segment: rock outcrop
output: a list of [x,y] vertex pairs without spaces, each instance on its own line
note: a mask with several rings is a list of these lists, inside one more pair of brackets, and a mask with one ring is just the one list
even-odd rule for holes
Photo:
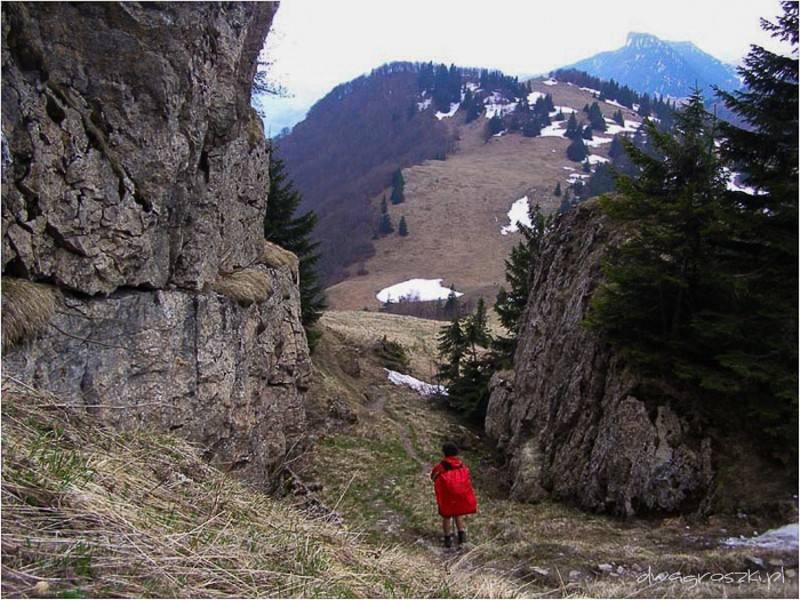
[[295,269],[287,259],[277,263],[264,251],[263,224],[268,189],[267,150],[260,121],[250,106],[250,91],[260,51],[278,3],[11,3],[2,5],[2,260],[4,280],[13,277],[57,288],[58,305],[44,332],[3,352],[3,373],[24,384],[59,394],[65,401],[122,428],[146,423],[181,432],[204,446],[209,460],[263,481],[300,442],[304,432],[304,393],[310,374],[307,344],[302,330]]
[[601,259],[614,236],[595,203],[588,203],[564,215],[548,237],[533,275],[531,294],[515,359],[515,372],[495,375],[486,423],[487,432],[508,455],[513,496],[523,501],[537,501],[548,497],[573,502],[588,510],[624,515],[664,513],[699,509],[708,498],[714,477],[711,438],[688,417],[677,412],[668,393],[651,394],[620,357],[595,334],[581,326],[593,291],[600,278]]

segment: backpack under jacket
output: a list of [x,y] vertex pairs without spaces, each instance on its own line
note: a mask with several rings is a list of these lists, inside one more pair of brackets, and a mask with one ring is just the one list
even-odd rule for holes
[[455,466],[444,459],[440,464],[444,470],[434,478],[434,489],[436,494],[439,513],[444,518],[475,513],[477,509],[477,502],[471,482],[468,468],[462,463]]

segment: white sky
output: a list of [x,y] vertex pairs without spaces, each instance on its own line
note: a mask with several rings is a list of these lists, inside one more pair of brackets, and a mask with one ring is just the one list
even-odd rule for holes
[[779,0],[661,0],[657,2],[637,0],[572,0],[566,3],[549,0],[506,0],[496,3],[471,0],[285,0],[280,4],[264,52],[271,65],[269,77],[284,86],[294,97],[268,103],[268,123],[274,134],[291,119],[286,111],[304,111],[338,84],[351,80],[385,63],[399,60],[420,61],[499,69],[510,75],[537,75],[605,51],[623,46],[630,31],[650,33],[668,41],[692,41],[701,49],[723,61],[738,64],[753,43],[774,49],[780,47],[759,27],[760,16],[774,22],[781,12]]

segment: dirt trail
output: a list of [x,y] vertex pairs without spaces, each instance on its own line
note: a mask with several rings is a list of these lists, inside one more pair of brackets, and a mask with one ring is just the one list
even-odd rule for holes
[[[376,313],[336,313],[334,323],[342,337],[323,339],[320,355],[329,361],[326,373],[357,373],[343,381],[328,379],[330,397],[345,398],[357,418],[332,427],[318,442],[316,471],[326,504],[335,505],[347,524],[378,546],[392,545],[408,555],[423,555],[423,562],[440,571],[449,593],[456,593],[456,581],[469,581],[469,597],[574,597],[797,597],[797,552],[723,546],[722,540],[740,535],[751,537],[756,529],[763,533],[766,524],[755,517],[699,519],[691,516],[670,518],[621,520],[607,516],[588,514],[553,501],[531,504],[512,501],[503,485],[503,466],[478,431],[459,422],[458,416],[410,389],[393,385],[369,349],[385,335],[409,348],[433,348],[438,326],[388,315],[384,323]],[[440,455],[443,440],[453,439],[463,448],[462,457],[469,466],[479,503],[478,513],[467,520],[471,547],[447,553],[441,546],[441,525],[428,472]],[[732,582],[734,573],[748,573],[749,583]],[[414,355],[413,364],[430,364],[431,357]],[[336,367],[341,361],[353,368],[352,356],[358,355],[358,369]],[[422,369],[412,367],[410,374],[425,379]],[[324,347],[336,340],[336,347]]]

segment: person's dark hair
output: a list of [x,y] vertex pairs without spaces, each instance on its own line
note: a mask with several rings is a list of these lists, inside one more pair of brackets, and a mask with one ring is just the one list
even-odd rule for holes
[[450,457],[458,455],[458,448],[455,443],[448,441],[443,444],[442,449],[445,457]]

